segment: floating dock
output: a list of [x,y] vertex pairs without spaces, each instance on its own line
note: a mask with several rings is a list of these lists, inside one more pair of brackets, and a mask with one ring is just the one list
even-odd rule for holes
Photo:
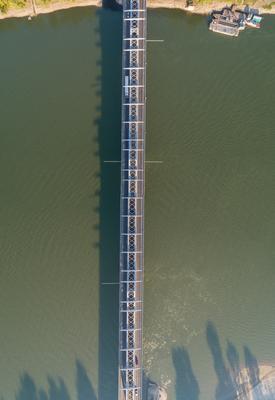
[[213,31],[214,32],[220,33],[226,35],[232,36],[236,36],[236,38],[239,34],[239,29],[238,25],[232,22],[226,21],[224,21],[220,19],[213,19],[213,20],[210,24],[209,29]]
[[252,9],[246,6],[243,10],[237,9],[233,6],[229,7],[226,7],[219,11],[213,11],[211,15],[211,21],[209,25],[209,29],[215,32],[231,36],[238,36],[240,31],[245,29],[247,25],[248,26],[256,28],[260,28],[260,25],[262,18],[259,14],[258,10]]

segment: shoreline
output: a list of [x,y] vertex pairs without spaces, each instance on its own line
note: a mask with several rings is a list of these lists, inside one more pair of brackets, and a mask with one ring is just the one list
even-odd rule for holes
[[[7,11],[7,13],[0,13],[0,20],[10,18],[34,17],[41,14],[51,13],[56,11],[79,7],[86,7],[90,6],[101,7],[102,4],[100,0],[76,0],[58,1],[42,5],[36,3],[32,0],[28,0],[27,5],[23,8],[12,8]],[[220,2],[215,2],[207,4],[196,5],[192,10],[183,5],[183,0],[148,0],[148,9],[154,9],[158,8],[167,9],[172,9],[181,10],[189,14],[206,15],[210,13],[214,9],[220,9],[232,3]],[[270,9],[266,9],[260,6],[254,5],[253,7],[259,9],[260,14],[275,14],[275,6]]]

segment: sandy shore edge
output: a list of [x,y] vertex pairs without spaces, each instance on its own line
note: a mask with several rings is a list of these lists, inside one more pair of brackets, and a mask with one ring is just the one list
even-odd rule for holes
[[[6,14],[0,13],[0,19],[12,18],[27,17],[35,15],[50,13],[60,10],[68,9],[78,7],[83,7],[90,6],[101,7],[102,4],[100,0],[79,0],[74,1],[70,0],[66,2],[67,1],[58,1],[44,5],[36,4],[34,13],[34,8],[33,4],[31,0],[29,0],[27,6],[21,9],[16,8],[8,10]],[[208,4],[196,5],[193,10],[191,10],[184,6],[184,0],[147,0],[148,7],[153,9],[157,8],[176,9],[182,10],[189,13],[193,14],[197,14],[204,15],[208,14],[214,9],[221,9],[222,7],[230,5],[232,3],[220,2],[215,2]],[[265,9],[260,6],[254,5],[254,8],[258,8],[261,14],[275,14],[275,6],[270,9]]]

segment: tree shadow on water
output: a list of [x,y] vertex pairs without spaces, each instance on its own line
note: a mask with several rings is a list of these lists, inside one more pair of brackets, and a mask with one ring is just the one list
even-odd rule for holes
[[239,374],[241,369],[240,364],[240,359],[239,354],[235,346],[231,341],[227,341],[227,350],[226,352],[228,361],[230,365],[231,370],[233,371],[235,375],[237,375]]
[[230,367],[230,371],[232,379],[232,381],[235,387],[235,396],[237,396],[237,393],[242,394],[244,398],[245,397],[247,393],[247,388],[245,382],[245,377],[244,377],[240,362],[240,357],[236,347],[231,341],[227,341],[227,351],[226,349],[227,359]]
[[256,400],[270,400],[275,398],[274,387],[274,382],[269,389],[265,383],[266,376],[260,377],[260,368],[257,360],[247,345],[243,347],[244,353],[244,365],[241,367],[240,357],[236,347],[232,342],[227,341],[227,348],[226,350],[227,362],[224,360],[221,346],[216,328],[212,322],[208,322],[206,330],[207,341],[212,355],[214,366],[218,381],[216,392],[216,400],[247,400],[251,399]]
[[37,400],[38,398],[37,389],[35,383],[33,379],[28,373],[24,373],[20,378],[20,387],[17,395],[16,396],[16,400]]
[[48,399],[51,400],[70,400],[70,398],[69,393],[65,384],[63,380],[59,378],[57,382],[56,382],[54,378],[50,377],[48,379],[49,390],[49,394]]
[[[207,342],[211,352],[213,360],[214,368],[217,376],[218,382],[215,395],[216,400],[235,399],[236,395],[236,389],[229,370],[226,366],[223,356],[221,347],[217,331],[213,323],[209,321],[207,324],[206,331]],[[236,363],[232,359],[233,364]]]
[[[78,400],[97,400],[95,392],[93,388],[92,383],[89,378],[86,370],[83,364],[78,360],[77,359],[76,366],[76,387],[78,396]],[[64,398],[64,400],[68,400],[66,399]]]
[[[19,387],[15,399],[18,400],[72,400],[66,385],[64,381],[60,377],[56,378],[49,376],[47,380],[48,384],[48,389],[46,390],[43,388],[38,388],[34,380],[30,374],[24,373],[20,378]],[[78,359],[76,362],[76,377],[75,381],[76,385],[77,400],[97,400],[97,398],[91,381],[89,377],[86,369],[82,363]]]
[[259,377],[260,372],[258,362],[256,358],[247,346],[244,346],[245,368],[246,366],[249,375],[249,379],[252,386],[253,386],[257,385],[260,381],[260,375]]
[[175,386],[176,396],[176,400],[198,400],[199,398],[200,391],[198,382],[194,374],[191,363],[189,355],[187,351],[184,347],[177,347],[172,350],[172,358],[176,373],[176,382]]

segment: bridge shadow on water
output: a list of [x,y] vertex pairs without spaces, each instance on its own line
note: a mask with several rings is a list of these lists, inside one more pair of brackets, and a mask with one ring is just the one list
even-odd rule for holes
[[98,399],[103,400],[113,400],[117,397],[118,371],[118,318],[119,314],[118,305],[118,292],[119,288],[117,284],[119,280],[119,237],[120,185],[120,163],[106,163],[106,161],[120,161],[121,104],[121,75],[122,31],[122,16],[121,7],[113,0],[103,0],[103,7],[97,10],[98,28],[96,34],[101,56],[99,61],[100,74],[98,78],[100,102],[99,117],[96,121],[100,166],[99,217],[99,266],[100,270],[99,291],[99,351],[98,358],[99,362],[98,373],[99,380],[98,387]]

